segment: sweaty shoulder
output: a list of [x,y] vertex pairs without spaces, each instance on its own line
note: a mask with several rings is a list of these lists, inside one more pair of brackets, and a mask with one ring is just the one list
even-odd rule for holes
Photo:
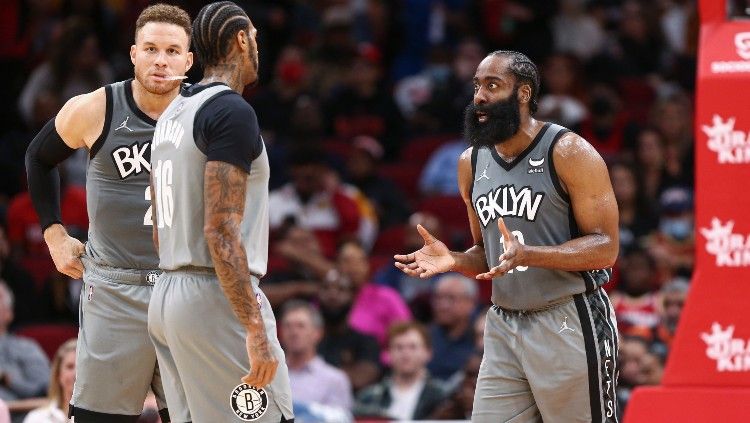
[[564,190],[569,193],[569,187],[577,182],[586,180],[585,175],[591,175],[598,172],[606,172],[606,165],[603,159],[599,153],[590,143],[580,136],[572,132],[568,132],[561,137],[554,146],[553,154],[553,158],[555,169],[559,177]]
[[207,161],[220,161],[235,165],[249,173],[252,161],[256,159],[262,152],[263,148],[257,117],[252,107],[246,102],[242,96],[232,91],[227,91],[219,94],[206,102],[198,112],[195,119],[194,134],[196,143],[207,156]]
[[76,96],[67,101],[58,113],[55,119],[55,126],[58,133],[69,147],[74,148],[91,147],[103,130],[106,112],[106,97],[105,88],[103,87],[92,92]]
[[467,200],[471,203],[470,193],[471,195],[472,179],[472,161],[473,147],[469,147],[460,154],[458,165],[458,183],[460,192],[465,201]]

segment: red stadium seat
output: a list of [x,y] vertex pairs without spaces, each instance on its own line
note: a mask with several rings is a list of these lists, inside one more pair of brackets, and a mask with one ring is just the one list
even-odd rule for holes
[[414,199],[419,197],[418,185],[421,172],[421,166],[410,163],[397,163],[393,164],[386,164],[380,165],[378,171],[380,175],[391,180],[406,194],[408,198]]
[[431,196],[423,199],[418,206],[417,210],[431,213],[437,216],[441,221],[443,227],[443,231],[446,235],[445,243],[450,247],[461,248],[471,244],[471,239],[470,227],[468,222],[466,206],[463,200],[460,196]]
[[393,254],[381,254],[379,255],[374,255],[370,256],[369,260],[370,268],[370,274],[372,275],[379,269],[385,265],[394,262]]
[[427,161],[433,152],[447,142],[460,138],[460,136],[453,134],[447,135],[435,135],[417,138],[411,140],[402,148],[400,155],[400,161],[404,163],[410,163],[418,165],[421,168]]
[[405,229],[403,225],[397,225],[384,229],[379,235],[373,247],[372,254],[393,254],[398,251],[403,247]]
[[37,324],[27,325],[15,331],[15,335],[28,338],[35,340],[46,354],[50,360],[52,360],[59,346],[69,339],[77,337],[78,333],[78,326],[67,324],[51,324]]

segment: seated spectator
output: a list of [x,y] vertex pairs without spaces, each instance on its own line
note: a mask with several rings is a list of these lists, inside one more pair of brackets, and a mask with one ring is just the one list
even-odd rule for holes
[[289,299],[313,299],[317,295],[320,285],[319,281],[324,278],[327,272],[333,268],[333,264],[325,258],[319,243],[313,232],[298,225],[290,223],[280,228],[276,233],[277,239],[273,241],[271,245],[276,259],[282,262],[276,267],[269,266],[269,272],[264,279],[264,292],[273,308],[276,309]]
[[336,245],[347,239],[357,238],[361,218],[357,203],[342,190],[333,171],[329,168],[320,152],[316,150],[301,150],[290,156],[290,162],[292,181],[278,189],[271,192],[269,198],[269,209],[274,211],[270,215],[270,226],[273,231],[291,219],[302,227],[313,231],[317,237],[323,252],[328,258],[334,255]]
[[328,363],[344,371],[347,375],[355,392],[366,386],[373,384],[380,376],[379,356],[380,352],[376,339],[352,329],[348,322],[348,317],[353,305],[353,287],[351,281],[346,278],[340,277],[323,281],[319,289],[318,298],[319,307],[325,326],[324,335],[318,347],[318,354]]
[[433,322],[430,326],[429,330],[432,341],[434,355],[428,366],[432,375],[439,379],[446,381],[462,369],[474,351],[475,342],[472,316],[476,307],[478,294],[478,289],[475,281],[457,273],[443,274],[437,281],[433,295]]
[[386,227],[403,222],[407,217],[409,213],[408,201],[404,194],[391,180],[381,176],[378,172],[378,165],[384,154],[383,148],[375,138],[368,136],[357,136],[353,140],[351,149],[346,161],[346,165],[349,181],[370,200],[374,207],[381,226]]
[[54,93],[62,104],[74,96],[95,90],[104,85],[114,81],[113,73],[109,65],[100,56],[99,43],[95,33],[89,22],[79,18],[69,18],[63,25],[59,39],[51,48],[49,60],[43,63],[32,72],[21,93],[18,102],[20,113],[27,125],[32,123],[33,109],[38,96],[49,92]]
[[[10,241],[12,257],[33,277],[37,287],[42,285],[55,269],[46,244],[43,235],[36,212],[34,211],[30,194],[26,191],[18,194],[11,199],[7,213],[8,240]],[[60,186],[60,198],[61,216],[70,235],[82,241],[86,239],[88,227],[88,220],[85,189],[68,184],[65,173],[61,171]]]
[[662,193],[660,199],[660,207],[659,228],[645,241],[646,247],[656,260],[660,284],[672,279],[677,276],[690,277],[693,268],[695,247],[693,203],[692,191],[682,187],[672,187]]
[[661,307],[659,309],[660,317],[658,326],[652,327],[637,326],[631,329],[630,334],[641,337],[653,343],[661,344],[668,350],[671,346],[690,285],[687,280],[680,278],[676,278],[663,286],[660,292]]
[[[421,321],[427,321],[431,314],[429,300],[437,275],[427,279],[410,276],[396,268],[393,263],[389,262],[382,266],[373,277],[374,282],[395,289],[409,306],[414,317]],[[422,248],[424,241],[416,228],[419,223],[438,239],[442,239],[442,229],[440,220],[432,214],[424,212],[416,212],[410,216],[408,222],[404,226],[403,245],[398,247],[397,251],[416,251]]]
[[477,380],[482,359],[481,355],[476,354],[472,354],[465,364],[461,373],[462,378],[457,386],[433,413],[429,418],[436,420],[470,420],[472,415],[473,403]]
[[619,374],[618,385],[616,389],[617,405],[618,410],[621,414],[629,400],[632,393],[633,389],[643,384],[645,376],[641,370],[641,363],[649,348],[648,343],[643,338],[630,336],[625,336],[620,340],[618,360],[617,366]]
[[444,392],[440,382],[430,377],[426,365],[432,354],[429,334],[421,324],[413,322],[402,322],[394,325],[389,329],[388,340],[388,349],[392,367],[391,375],[378,384],[368,387],[358,395],[355,415],[366,417],[380,416],[398,420],[415,420],[426,419],[444,399]]
[[402,144],[403,119],[390,91],[383,83],[383,76],[380,53],[374,46],[362,46],[350,67],[348,78],[343,79],[344,82],[334,89],[325,106],[328,134],[344,140],[351,139],[359,135],[367,135],[377,138],[383,144],[386,161],[396,157]]
[[466,142],[462,139],[459,139],[445,144],[432,153],[422,171],[419,182],[419,189],[423,196],[440,195],[459,195],[458,181],[457,176],[458,162],[461,154],[467,147]]
[[56,352],[52,362],[49,382],[48,395],[50,402],[47,406],[32,410],[24,419],[23,423],[65,423],[68,419],[68,410],[72,395],[73,387],[76,377],[75,371],[76,365],[76,339],[70,339],[61,345]]
[[616,161],[609,165],[610,177],[618,207],[619,217],[619,232],[620,250],[623,251],[636,245],[656,227],[657,216],[653,206],[644,195],[643,187],[633,166],[625,162]]
[[36,342],[28,339],[17,337],[8,333],[8,327],[13,320],[13,312],[14,300],[13,295],[8,286],[4,282],[0,282],[0,399],[7,401],[34,397],[42,394],[46,388],[49,375],[49,363],[46,355]]
[[626,251],[620,262],[620,281],[616,290],[611,293],[611,300],[617,319],[619,332],[626,334],[630,333],[631,328],[638,326],[650,328],[655,328],[659,322],[659,298],[655,291],[658,289],[655,259],[645,250],[635,247]]
[[355,294],[354,304],[349,315],[349,324],[353,329],[376,338],[383,351],[386,346],[388,328],[395,322],[410,320],[411,314],[408,308],[396,291],[388,287],[369,282],[370,271],[368,257],[363,248],[355,242],[350,241],[343,244],[339,250],[337,261],[338,272],[352,282]]
[[317,347],[323,335],[323,321],[319,311],[308,303],[295,300],[288,303],[283,307],[281,319],[281,342],[285,352],[294,402],[309,404],[319,404],[344,410],[351,410],[352,404],[351,384],[344,372],[326,363],[317,353]]
[[549,57],[544,65],[542,86],[546,92],[539,100],[539,109],[537,113],[539,119],[548,120],[569,128],[576,128],[579,123],[587,117],[588,111],[580,98],[582,90],[579,77],[582,73],[579,63],[575,57],[569,54],[558,54]]
[[10,256],[10,245],[7,238],[5,228],[0,224],[0,280],[5,280],[14,296],[15,301],[14,316],[14,325],[19,326],[37,319],[40,315],[39,304],[39,297],[34,285],[31,275],[13,261]]
[[11,423],[10,414],[9,409],[6,403],[1,399],[0,400],[0,423]]

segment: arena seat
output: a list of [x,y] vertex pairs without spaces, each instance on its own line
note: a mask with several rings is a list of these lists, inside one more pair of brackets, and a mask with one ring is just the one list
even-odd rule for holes
[[373,247],[372,254],[394,254],[399,251],[403,246],[405,227],[402,225],[396,225],[385,229],[379,234]]
[[400,153],[400,161],[404,163],[410,163],[418,165],[421,168],[427,161],[433,152],[447,142],[460,138],[460,135],[452,134],[440,134],[421,137],[410,140],[403,148]]
[[40,324],[34,324],[26,325],[15,331],[15,335],[32,339],[38,343],[51,361],[59,346],[69,339],[77,337],[78,333],[78,327],[70,324],[42,323]]
[[379,166],[378,173],[382,176],[391,180],[406,194],[408,198],[418,198],[419,194],[418,185],[421,172],[421,166],[410,163],[396,163],[392,164],[384,164]]

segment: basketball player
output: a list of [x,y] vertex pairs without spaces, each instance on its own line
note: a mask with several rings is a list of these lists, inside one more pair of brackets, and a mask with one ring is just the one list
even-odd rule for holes
[[152,149],[155,230],[160,260],[159,267],[165,271],[157,283],[149,309],[149,330],[156,349],[169,407],[188,410],[194,422],[280,422],[293,420],[290,384],[284,355],[276,335],[276,324],[270,304],[258,285],[267,268],[269,219],[268,200],[269,162],[254,110],[241,96],[244,87],[258,79],[258,57],[255,28],[243,10],[231,1],[210,3],[201,9],[193,24],[193,44],[198,60],[204,68],[204,78],[199,83],[182,90],[158,121]]
[[[50,120],[30,144],[26,156],[29,190],[50,252],[57,269],[71,278],[84,278],[80,306],[76,379],[70,412],[77,422],[130,422],[138,419],[149,387],[155,392],[164,422],[169,420],[156,362],[156,354],[147,332],[147,311],[158,262],[151,236],[151,212],[149,181],[149,148],[157,118],[179,91],[180,82],[168,77],[183,75],[193,65],[190,47],[190,16],[181,8],[160,4],[146,8],[137,19],[134,44],[130,52],[136,79],[119,82],[73,98],[66,103],[54,119]],[[88,241],[85,246],[67,234],[60,217],[58,165],[80,147],[89,149],[87,175]]]
[[536,67],[524,54],[508,51],[495,51],[482,60],[475,73],[473,102],[465,110],[465,133],[471,145],[460,157],[458,174],[461,195],[465,201],[475,245],[465,252],[452,252],[420,226],[425,245],[411,254],[395,256],[396,266],[408,274],[427,278],[441,272],[458,271],[472,277],[492,281],[492,307],[487,314],[484,344],[485,351],[476,388],[472,420],[479,422],[600,422],[616,420],[615,398],[617,337],[613,308],[600,286],[608,281],[618,252],[618,217],[615,199],[604,161],[588,142],[563,127],[534,119],[540,82]]

